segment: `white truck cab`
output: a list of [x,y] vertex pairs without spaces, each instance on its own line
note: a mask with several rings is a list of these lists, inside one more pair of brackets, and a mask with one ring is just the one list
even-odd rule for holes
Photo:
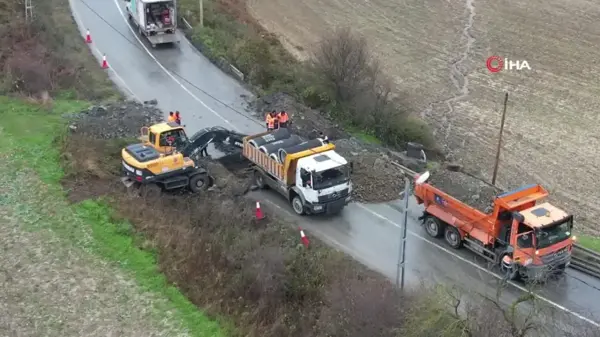
[[[342,210],[346,204],[350,203],[352,188],[350,177],[352,169],[346,159],[331,149],[330,151],[319,153],[298,159],[296,170],[296,187],[303,200],[302,211],[312,213],[336,213]],[[299,204],[293,202],[292,205],[296,213],[300,213]]]

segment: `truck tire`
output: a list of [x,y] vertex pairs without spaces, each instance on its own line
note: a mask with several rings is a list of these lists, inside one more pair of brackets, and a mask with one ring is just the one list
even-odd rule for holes
[[260,189],[266,189],[267,187],[264,180],[264,176],[260,171],[256,170],[254,173],[254,175],[255,185]]
[[192,192],[196,193],[207,190],[210,186],[210,179],[208,175],[206,174],[196,174],[190,178],[189,185],[189,187]]
[[304,205],[301,197],[297,195],[293,197],[291,202],[292,208],[297,215],[301,215],[301,216],[306,214],[304,207]]
[[457,228],[453,226],[449,225],[448,224],[445,228],[444,236],[445,240],[450,247],[456,249],[460,249],[462,246],[462,238]]
[[423,224],[428,235],[434,238],[438,238],[441,237],[444,233],[444,225],[440,220],[435,217],[431,216],[427,216],[429,217],[426,217]]

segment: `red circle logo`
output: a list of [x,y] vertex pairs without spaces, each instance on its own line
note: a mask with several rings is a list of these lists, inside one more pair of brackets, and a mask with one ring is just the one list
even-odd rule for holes
[[496,73],[502,70],[504,65],[504,61],[501,57],[497,56],[492,56],[488,58],[486,62],[486,66],[489,71],[493,73]]

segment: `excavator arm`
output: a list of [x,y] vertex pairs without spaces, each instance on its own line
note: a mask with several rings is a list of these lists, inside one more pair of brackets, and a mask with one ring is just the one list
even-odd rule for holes
[[246,135],[220,127],[216,126],[203,129],[197,132],[189,138],[187,143],[180,150],[185,157],[190,157],[194,155],[207,147],[210,143],[214,143],[216,147],[227,155],[236,153],[237,152],[241,152],[243,145],[243,139]]

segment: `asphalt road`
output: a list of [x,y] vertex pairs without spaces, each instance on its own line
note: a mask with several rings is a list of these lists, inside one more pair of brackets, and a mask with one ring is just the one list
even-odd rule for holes
[[[191,133],[208,126],[219,125],[248,133],[263,131],[262,123],[253,119],[245,109],[245,97],[253,96],[241,84],[223,73],[198,52],[181,35],[181,42],[174,47],[152,49],[125,20],[124,2],[120,0],[71,0],[74,15],[83,35],[86,29],[90,30],[93,42],[91,49],[100,61],[102,54],[106,54],[111,78],[122,90],[138,100],[157,99],[159,108],[164,111],[179,110],[182,114],[183,122]],[[304,217],[300,218],[293,214],[283,198],[269,191],[253,192],[253,195],[264,202],[268,209],[285,214],[296,220],[306,231],[308,235],[315,235],[361,262],[395,280],[400,234],[400,224],[403,218],[402,208],[399,201],[383,204],[350,204],[339,217],[330,218]],[[409,219],[407,244],[406,281],[409,285],[425,280],[459,285],[473,292],[495,295],[498,277],[490,271],[487,266],[465,250],[452,250],[439,241],[428,239],[415,219],[421,209],[413,203],[409,207]],[[541,300],[562,312],[575,317],[585,323],[600,328],[600,281],[570,269],[565,277],[548,283],[539,293]],[[524,290],[523,285],[515,284],[502,292],[502,302],[508,304],[515,300]],[[226,106],[235,107],[234,111]]]

